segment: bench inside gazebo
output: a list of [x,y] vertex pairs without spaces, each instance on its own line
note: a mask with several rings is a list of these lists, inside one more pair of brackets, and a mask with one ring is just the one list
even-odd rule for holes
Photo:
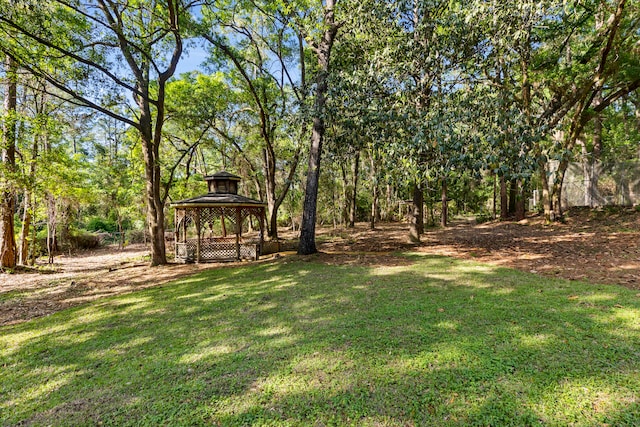
[[[241,178],[226,171],[203,177],[208,185],[208,194],[175,202],[170,205],[175,208],[175,260],[183,262],[199,262],[226,261],[247,259],[255,260],[259,258],[264,240],[264,228],[265,206],[263,202],[238,195],[238,185]],[[258,230],[254,231],[254,220],[258,225]]]

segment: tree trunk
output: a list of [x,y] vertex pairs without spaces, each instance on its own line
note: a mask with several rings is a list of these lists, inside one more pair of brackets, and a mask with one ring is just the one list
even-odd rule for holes
[[[19,264],[24,265],[30,264],[28,258],[29,258],[30,246],[32,246],[36,239],[30,238],[31,229],[31,224],[35,210],[35,206],[33,190],[33,184],[28,184],[24,190],[24,201],[22,221],[22,226],[20,234],[20,239],[18,255],[19,257]],[[38,157],[39,145],[39,136],[35,135],[33,141],[29,171],[29,175],[32,179],[35,177],[36,169],[36,163],[35,159]],[[31,252],[34,253],[33,249]]]
[[372,200],[370,218],[370,228],[371,230],[375,230],[375,226],[377,218],[378,208],[379,197],[378,193],[378,189],[377,185],[374,184],[372,191],[373,192],[372,196]]
[[343,185],[342,190],[342,198],[340,206],[341,206],[340,213],[341,211],[341,224],[348,225],[349,219],[349,211],[351,203],[350,198],[352,193],[350,189],[350,184],[346,166],[345,162],[340,162],[340,169],[342,177],[342,181]]
[[593,203],[592,196],[593,195],[591,179],[592,174],[591,169],[592,164],[590,158],[585,141],[579,139],[578,143],[581,147],[581,162],[583,177],[583,183],[584,193],[583,202],[584,206],[591,207]]
[[565,158],[559,162],[558,170],[556,174],[556,179],[553,186],[553,194],[555,195],[554,206],[554,212],[556,220],[562,220],[563,216],[562,201],[562,189],[567,169],[569,164],[569,160]]
[[22,224],[20,235],[18,253],[18,264],[25,265],[28,263],[29,246],[29,237],[32,217],[31,212],[32,212],[31,195],[27,189],[24,193]]
[[47,242],[48,263],[53,264],[54,260],[54,256],[58,246],[57,241],[57,235],[56,230],[57,226],[56,221],[57,216],[56,201],[54,197],[50,194],[46,194],[47,212]]
[[276,206],[276,198],[275,191],[276,187],[275,176],[275,162],[271,154],[272,150],[263,149],[265,181],[265,190],[267,201],[267,207],[269,220],[268,221],[268,236],[272,239],[277,239],[277,214],[278,206]]
[[[603,119],[601,113],[597,112],[593,119],[594,126],[593,147],[590,165],[590,175],[589,180],[590,200],[591,202],[589,206],[592,208],[600,204],[600,200],[601,198],[598,190],[599,176],[599,166],[601,158],[601,154],[603,149],[603,141],[602,137],[603,129]],[[595,100],[596,104],[602,102],[602,95],[599,93]]]
[[374,153],[375,152],[371,151],[370,159],[371,165],[371,174],[372,196],[372,201],[370,217],[370,229],[373,230],[375,229],[375,223],[379,216],[379,190],[377,176],[377,167]]
[[330,53],[339,27],[334,20],[334,8],[336,0],[327,0],[325,8],[324,21],[326,28],[318,46],[314,46],[318,62],[318,71],[316,81],[315,97],[313,115],[313,122],[304,203],[298,254],[304,255],[316,253],[315,233],[317,209],[317,202],[321,154],[325,128],[324,113],[328,88]]
[[427,224],[430,226],[435,226],[435,217],[434,206],[435,204],[433,199],[430,194],[426,199],[427,211]]
[[[287,177],[282,189],[280,196],[276,197],[275,192],[275,177],[274,180],[274,197],[275,201],[273,207],[273,214],[270,213],[270,222],[269,237],[273,239],[278,239],[278,231],[277,218],[279,209],[291,189],[295,174],[296,173],[300,158],[301,149],[299,147],[295,153],[293,159],[290,163],[290,169]],[[307,128],[303,125],[301,132],[301,135],[306,134]]]
[[509,185],[509,192],[508,211],[508,215],[511,216],[515,215],[516,209],[516,203],[518,192],[518,183],[516,178],[510,180]]
[[550,190],[548,170],[548,163],[541,159],[538,163],[539,174],[542,190],[541,202],[543,206],[545,221],[550,222],[554,221],[553,202],[551,197]]
[[[390,221],[393,218],[395,210],[393,204],[393,190],[391,185],[387,183],[386,187],[386,191],[385,196],[386,204],[383,215],[383,219],[386,221]],[[401,220],[401,217],[397,219]]]
[[492,214],[492,218],[494,221],[497,217],[497,175],[493,173],[493,195]]
[[424,231],[424,226],[423,209],[424,201],[423,190],[418,184],[414,184],[413,189],[412,212],[410,224],[409,236],[411,243],[420,243],[420,236]]
[[[16,168],[15,161],[16,130],[17,84],[17,66],[13,58],[6,56],[6,71],[7,87],[5,92],[4,107],[5,118],[3,124],[3,133],[2,162],[9,175],[13,174]],[[7,184],[1,189],[2,199],[0,203],[0,269],[7,268],[14,268],[16,264],[16,249],[14,219],[15,207],[15,190],[10,183],[14,180],[10,177]]]
[[[151,244],[151,265],[154,266],[166,264],[166,252],[164,240],[164,206],[160,194],[160,166],[158,145],[153,142],[150,129],[151,124],[149,116],[140,116],[141,128],[142,144],[145,167],[145,196],[147,211],[147,223]],[[148,126],[144,125],[148,122]]]
[[447,188],[447,181],[445,177],[442,180],[441,200],[442,206],[441,215],[441,219],[440,223],[442,227],[447,227],[448,211]]
[[508,210],[507,189],[506,182],[504,176],[500,176],[500,219],[503,220],[507,219],[508,215]]
[[357,188],[359,175],[360,153],[359,150],[356,154],[352,167],[352,183],[351,187],[352,191],[349,199],[350,203],[349,210],[349,221],[348,225],[351,229],[355,226],[357,210]]
[[526,199],[526,188],[527,186],[525,182],[520,180],[516,180],[517,189],[516,193],[515,212],[515,217],[517,221],[525,219],[526,215],[526,209],[525,205]]
[[[312,254],[317,252],[315,241],[315,231],[317,208],[317,201],[320,165],[320,158],[324,133],[324,119],[316,116],[313,120],[313,125],[309,158],[309,168],[307,174],[307,180],[303,210],[299,248],[298,253],[302,255]],[[324,99],[322,105],[324,108]]]

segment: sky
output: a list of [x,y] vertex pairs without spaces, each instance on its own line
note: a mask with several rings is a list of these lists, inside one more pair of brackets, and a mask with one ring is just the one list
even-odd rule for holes
[[196,70],[203,72],[205,72],[201,65],[207,57],[207,53],[205,49],[200,46],[192,45],[184,50],[181,58],[177,66],[176,72],[173,76],[178,77],[183,73],[185,73]]

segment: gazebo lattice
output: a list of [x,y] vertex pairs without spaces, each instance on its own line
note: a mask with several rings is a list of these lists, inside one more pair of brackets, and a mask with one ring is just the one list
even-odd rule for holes
[[[171,206],[175,208],[175,260],[186,262],[200,262],[225,260],[258,259],[261,252],[264,239],[265,204],[259,201],[238,195],[237,190],[240,177],[226,172],[221,172],[203,178],[208,182],[209,194],[172,203]],[[248,221],[248,231],[252,231],[254,218],[259,223],[257,236],[243,236],[244,224]]]

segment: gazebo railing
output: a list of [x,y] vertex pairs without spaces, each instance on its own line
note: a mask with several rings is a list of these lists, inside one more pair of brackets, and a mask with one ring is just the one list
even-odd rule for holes
[[233,260],[244,259],[257,260],[260,253],[260,247],[259,243],[247,241],[236,244],[235,239],[220,239],[222,238],[210,239],[206,238],[200,240],[200,251],[198,260],[198,239],[189,239],[185,242],[176,242],[175,247],[175,252],[176,260],[187,262],[211,261],[220,260]]

